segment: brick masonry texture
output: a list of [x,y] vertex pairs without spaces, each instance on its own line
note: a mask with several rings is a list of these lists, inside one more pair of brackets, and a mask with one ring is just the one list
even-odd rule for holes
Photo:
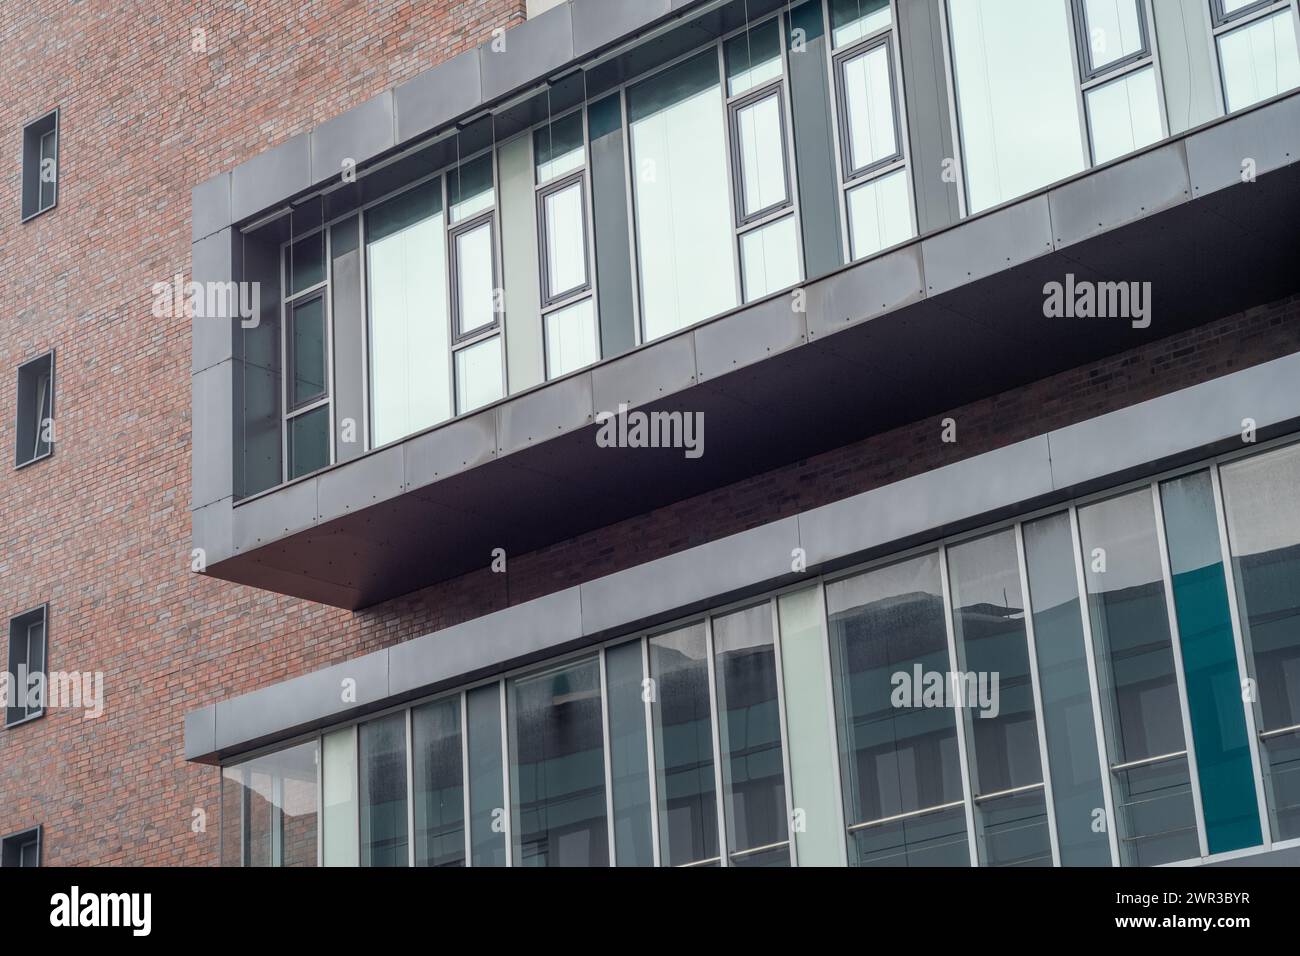
[[[43,823],[48,864],[217,864],[220,771],[183,761],[184,712],[919,472],[1300,349],[1300,297],[1267,305],[949,412],[958,422],[959,443],[942,444],[938,418],[921,421],[510,560],[508,575],[477,572],[355,614],[229,584],[189,572],[190,357],[188,320],[150,318],[150,286],[189,268],[191,186],[394,85],[522,19],[523,0],[380,0],[80,3],[40,0],[0,7],[0,124],[9,158],[17,155],[20,124],[58,105],[62,112],[59,208],[20,226],[17,172],[0,177],[0,453],[12,453],[16,365],[52,347],[58,349],[57,444],[54,457],[20,471],[4,468],[0,498],[0,609],[6,618],[48,601],[51,668],[104,671],[107,701],[102,719],[56,710],[27,725],[0,732],[0,835]],[[207,53],[191,52],[195,28],[206,30]],[[196,807],[207,814],[207,832],[191,831]]]

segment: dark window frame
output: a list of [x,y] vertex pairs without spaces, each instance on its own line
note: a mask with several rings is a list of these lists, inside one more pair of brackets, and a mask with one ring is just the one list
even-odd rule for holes
[[[888,31],[860,40],[834,53],[832,60],[838,133],[840,145],[842,171],[842,184],[845,189],[855,182],[868,179],[874,174],[904,159],[904,144],[899,105],[899,94],[893,48],[893,27]],[[848,62],[870,54],[880,47],[884,48],[887,60],[892,117],[895,137],[895,152],[861,167],[853,167],[851,129],[846,90],[845,67]]]
[[[748,91],[728,103],[728,134],[730,142],[732,188],[737,229],[743,232],[746,227],[777,217],[776,213],[794,207],[794,193],[790,177],[791,166],[785,97],[785,78],[783,74],[757,89]],[[783,167],[784,199],[766,207],[747,213],[745,209],[744,186],[744,162],[741,150],[739,115],[744,110],[772,98],[776,98],[777,104]]]
[[[17,369],[18,376],[15,406],[15,469],[21,469],[53,456],[56,441],[44,442],[44,450],[40,450],[40,435],[47,420],[53,422],[55,414],[56,378],[56,350],[52,348],[20,364]],[[42,411],[36,419],[34,440],[36,444],[31,455],[25,454],[20,444],[24,433],[23,419],[36,411]],[[30,379],[33,375],[46,378],[43,394],[37,397],[28,393]],[[44,372],[33,368],[41,363],[47,363],[48,367]],[[31,407],[34,400],[41,404],[35,409]]]
[[[287,420],[331,399],[330,378],[330,334],[329,325],[330,315],[325,301],[327,285],[315,288],[312,292],[303,293],[286,304],[285,326],[285,367],[287,383],[285,400]],[[296,327],[296,314],[299,309],[316,301],[321,303],[324,355],[323,382],[320,392],[296,401],[292,393],[293,385],[297,380],[296,357],[294,346],[294,331]]]
[[[451,303],[452,341],[453,354],[461,346],[473,343],[501,329],[503,313],[496,308],[496,295],[501,289],[501,266],[497,245],[499,239],[496,208],[494,207],[449,226],[447,252],[450,271],[449,286]],[[461,284],[460,259],[458,242],[462,236],[476,231],[486,225],[488,227],[493,297],[492,321],[467,332],[462,331],[460,310]]]
[[[1220,27],[1261,12],[1275,5],[1278,0],[1258,0],[1230,13],[1226,12],[1224,0],[1210,0],[1212,22],[1214,27]],[[1279,7],[1279,11],[1284,10],[1286,7]]]
[[[21,636],[26,643],[26,651],[22,664],[28,664],[31,659],[31,629],[39,624],[41,631],[40,637],[41,649],[41,667],[39,672],[46,676],[46,685],[43,689],[39,706],[31,711],[24,705],[7,704],[4,714],[4,727],[8,729],[37,720],[45,715],[47,701],[49,665],[49,604],[45,603],[10,618],[9,622],[6,670],[17,681],[17,664],[15,649],[17,640]],[[25,695],[26,687],[19,688],[11,684],[9,691],[11,697],[20,690]],[[21,716],[14,716],[16,712],[21,712]]]
[[[32,827],[9,834],[0,839],[0,866],[21,868],[23,851],[26,847],[34,844],[35,848],[36,861],[35,865],[38,869],[42,865],[43,847],[43,825]],[[10,862],[13,858],[10,854],[16,854],[18,858],[18,863]]]
[[[58,203],[59,159],[61,151],[60,118],[60,107],[54,109],[23,124],[21,188],[20,192],[21,214],[20,222],[27,222],[44,213],[56,208]],[[48,134],[53,134],[54,152],[54,175],[52,196],[48,205],[42,205],[41,186],[42,147]]]
[[[585,166],[568,174],[548,182],[537,189],[537,223],[539,258],[540,299],[542,308],[546,310],[590,292],[593,287],[593,278],[591,238],[587,214],[589,199]],[[584,270],[585,276],[584,282],[568,289],[552,292],[550,270],[550,249],[546,200],[552,196],[570,189],[576,185],[579,189],[582,218]]]
[[[1128,67],[1152,56],[1151,32],[1147,19],[1145,0],[1133,0],[1138,16],[1138,21],[1142,44],[1139,49],[1118,59],[1099,66],[1092,63],[1092,49],[1085,0],[1072,0],[1071,6],[1075,32],[1081,82],[1085,84],[1112,73],[1118,74]],[[1221,0],[1212,0],[1215,4]]]

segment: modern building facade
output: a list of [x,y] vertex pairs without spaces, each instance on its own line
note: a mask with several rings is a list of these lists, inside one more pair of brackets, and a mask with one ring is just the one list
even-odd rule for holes
[[[400,46],[343,54],[344,93],[312,75],[309,53],[285,52],[300,89],[226,132],[201,120],[276,80],[236,23],[221,64],[186,93],[214,155],[169,174],[187,188],[145,265],[158,336],[36,316],[7,333],[15,380],[14,558],[0,581],[11,608],[9,671],[102,670],[104,714],[91,720],[36,697],[8,705],[1,782],[6,860],[290,866],[767,865],[1121,866],[1288,863],[1300,860],[1300,303],[1295,256],[1300,190],[1300,11],[1295,0],[576,0],[555,4],[373,4],[340,5],[319,22],[330,39],[396,36]],[[76,109],[45,101],[25,104],[24,170],[58,167],[54,188],[35,175],[7,234],[50,227],[76,203]],[[131,361],[150,368],[158,432],[121,425],[115,441],[90,436],[98,394]],[[86,571],[75,528],[89,519],[118,531]],[[47,489],[67,488],[68,529],[38,511]],[[189,217],[189,282],[172,252]],[[48,296],[33,264],[17,288]],[[22,548],[38,528],[57,543]]]

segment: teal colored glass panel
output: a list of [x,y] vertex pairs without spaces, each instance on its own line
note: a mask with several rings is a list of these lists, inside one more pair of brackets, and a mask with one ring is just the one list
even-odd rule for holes
[[606,653],[606,673],[610,746],[611,784],[616,866],[653,866],[648,754],[646,731],[645,687],[641,641],[611,647]]
[[1209,472],[1200,472],[1162,483],[1161,493],[1191,726],[1209,851],[1217,853],[1258,845],[1262,838],[1245,715],[1211,482]]

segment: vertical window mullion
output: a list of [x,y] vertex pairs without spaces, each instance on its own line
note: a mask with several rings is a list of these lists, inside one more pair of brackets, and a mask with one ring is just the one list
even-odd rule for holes
[[[968,716],[964,707],[954,700],[958,748],[962,782],[969,854],[971,868],[980,866],[974,812],[973,776],[968,733]],[[950,675],[958,673],[959,668],[956,647],[947,548],[941,544],[938,554],[944,618]]]
[[650,688],[655,686],[650,675],[649,648],[649,639],[646,634],[639,639],[642,655],[642,680],[644,713],[646,724],[646,735],[652,838],[652,857],[654,867],[662,866],[660,839],[660,825],[658,791],[658,775],[659,769],[656,765],[656,749],[654,735],[654,723],[652,710],[655,693],[648,694],[644,693],[648,680]]
[[784,781],[787,838],[789,842],[789,860],[791,866],[798,866],[796,838],[794,827],[793,783],[790,764],[790,743],[787,725],[784,682],[782,662],[781,630],[776,596],[769,599],[772,625],[774,660],[776,675],[777,701]]
[[716,682],[712,617],[708,615],[704,621],[706,645],[705,643],[709,692],[709,701],[715,794],[718,833],[717,840],[721,868],[730,866],[730,850],[726,831],[724,786],[722,777],[720,731]]

